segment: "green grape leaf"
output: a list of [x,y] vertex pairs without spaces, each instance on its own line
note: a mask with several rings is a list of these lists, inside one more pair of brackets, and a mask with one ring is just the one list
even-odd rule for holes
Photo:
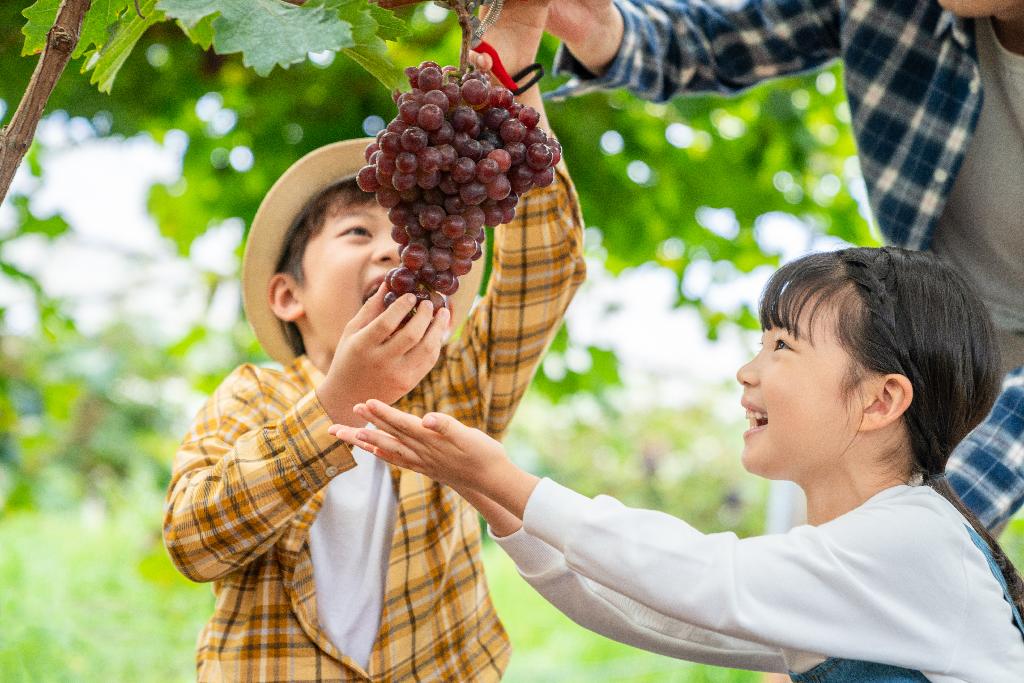
[[145,31],[154,24],[166,18],[155,7],[157,0],[147,0],[139,6],[144,18],[140,18],[136,11],[126,12],[121,16],[110,37],[101,48],[90,53],[83,71],[92,69],[90,80],[102,92],[109,93],[118,72]]
[[[85,17],[76,49],[72,57],[77,58],[94,46],[101,47],[106,43],[113,27],[132,1],[133,0],[93,0],[90,8]],[[133,4],[130,13],[135,13]]]
[[354,46],[350,24],[318,3],[295,6],[279,0],[160,0],[158,7],[168,15],[191,25],[211,14],[220,13],[213,23],[214,34],[213,45],[216,52],[222,54],[242,52],[244,65],[252,67],[260,76],[267,76],[276,65],[286,68],[291,64],[305,60],[309,52],[340,49]]
[[[327,0],[324,6],[336,10],[341,18],[351,24],[355,47],[342,49],[344,53],[360,65],[389,89],[401,88],[404,84],[403,72],[390,59],[383,37],[388,36],[397,37],[405,33],[405,27],[391,12],[365,0]],[[375,7],[380,12],[373,12]]]
[[389,41],[395,41],[396,39],[407,35],[409,31],[407,24],[396,16],[392,11],[384,8],[373,2],[367,2],[367,6],[372,17],[378,26],[377,35],[384,40]]
[[194,43],[198,45],[204,50],[209,50],[213,43],[214,35],[213,23],[217,15],[212,14],[203,18],[194,24],[190,24],[182,20],[176,22],[186,36]]
[[22,15],[28,20],[22,28],[22,32],[25,36],[25,41],[21,52],[22,56],[36,54],[42,51],[46,44],[47,34],[55,23],[61,0],[38,0],[22,11]]

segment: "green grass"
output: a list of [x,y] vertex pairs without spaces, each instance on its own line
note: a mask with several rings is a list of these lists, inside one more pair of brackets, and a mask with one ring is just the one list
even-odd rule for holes
[[[175,571],[162,548],[159,532],[161,502],[157,493],[143,493],[124,509],[106,515],[100,508],[84,508],[78,512],[20,513],[0,520],[0,682],[17,683],[24,681],[102,681],[165,682],[194,680],[194,646],[197,634],[213,609],[210,587],[190,583]],[[691,665],[618,644],[580,628],[554,609],[521,580],[510,560],[495,546],[486,545],[485,560],[494,599],[516,649],[506,679],[514,683],[544,681],[575,682],[734,682],[759,680],[755,675]]]
[[[141,492],[112,514],[88,506],[76,512],[20,513],[0,520],[0,682],[17,683],[24,681],[99,681],[166,682],[194,680],[193,652],[196,636],[213,609],[210,587],[189,583],[174,570],[162,546],[159,532],[161,500],[158,492]],[[505,680],[516,683],[541,681],[643,683],[748,683],[761,680],[756,674],[688,664],[621,645],[582,629],[548,604],[518,576],[511,561],[495,545],[485,545],[485,561],[494,601],[513,642],[514,654]],[[1016,561],[1024,560],[1024,519],[1017,519],[1002,538]]]

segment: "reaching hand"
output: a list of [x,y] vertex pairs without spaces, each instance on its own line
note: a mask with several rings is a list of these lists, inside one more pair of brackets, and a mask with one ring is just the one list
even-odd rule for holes
[[611,0],[555,0],[549,4],[545,29],[549,33],[572,45],[578,44],[596,35],[599,30],[609,28],[609,18],[612,12],[617,12]]
[[450,313],[446,307],[435,313],[429,300],[420,303],[411,317],[403,324],[416,302],[414,294],[405,294],[385,310],[383,300],[386,287],[382,285],[345,327],[326,377],[315,392],[333,421],[349,424],[365,424],[353,420],[352,405],[374,398],[390,404],[407,394],[436,364],[442,346],[450,330]]
[[395,409],[379,401],[371,400],[355,407],[354,411],[357,416],[375,425],[377,429],[356,429],[342,425],[332,425],[328,431],[342,440],[358,446],[395,465],[421,473],[437,481],[459,487],[477,488],[486,481],[491,471],[500,466],[509,464],[506,453],[500,443],[479,430],[467,427],[454,418],[441,413],[430,413],[421,418]]

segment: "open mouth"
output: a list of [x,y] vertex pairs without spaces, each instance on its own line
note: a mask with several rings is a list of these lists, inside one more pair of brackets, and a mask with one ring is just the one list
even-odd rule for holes
[[768,417],[766,412],[760,412],[747,409],[746,416],[751,430],[765,427],[768,423]]
[[365,304],[378,290],[384,281],[384,276],[380,276],[373,279],[368,285],[363,294],[363,303]]

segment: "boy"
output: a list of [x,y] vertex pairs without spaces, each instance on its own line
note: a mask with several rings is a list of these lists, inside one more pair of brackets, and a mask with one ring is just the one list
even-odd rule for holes
[[[441,348],[450,328],[448,310],[435,311],[424,301],[404,327],[400,324],[415,303],[402,298],[384,311],[382,277],[399,259],[386,212],[354,185],[368,139],[329,144],[298,161],[278,180],[263,201],[250,230],[243,263],[243,297],[247,316],[262,347],[284,367],[279,371],[247,364],[233,371],[200,411],[176,456],[166,507],[163,538],[176,565],[190,580],[214,582],[215,612],[198,639],[198,680],[325,681],[498,681],[509,659],[509,642],[489,599],[479,552],[479,524],[475,511],[450,489],[339,443],[326,430],[334,421],[362,427],[351,408],[371,396],[418,414],[444,410],[500,439],[585,272],[580,217],[575,194],[564,167],[559,167],[554,185],[523,195],[513,222],[495,229],[493,271],[487,292],[466,320],[457,339]],[[488,35],[512,72],[531,62],[534,53],[503,37],[501,22]],[[453,323],[465,316],[480,278],[479,261],[452,301]],[[518,98],[543,114],[540,98],[535,87]]]

